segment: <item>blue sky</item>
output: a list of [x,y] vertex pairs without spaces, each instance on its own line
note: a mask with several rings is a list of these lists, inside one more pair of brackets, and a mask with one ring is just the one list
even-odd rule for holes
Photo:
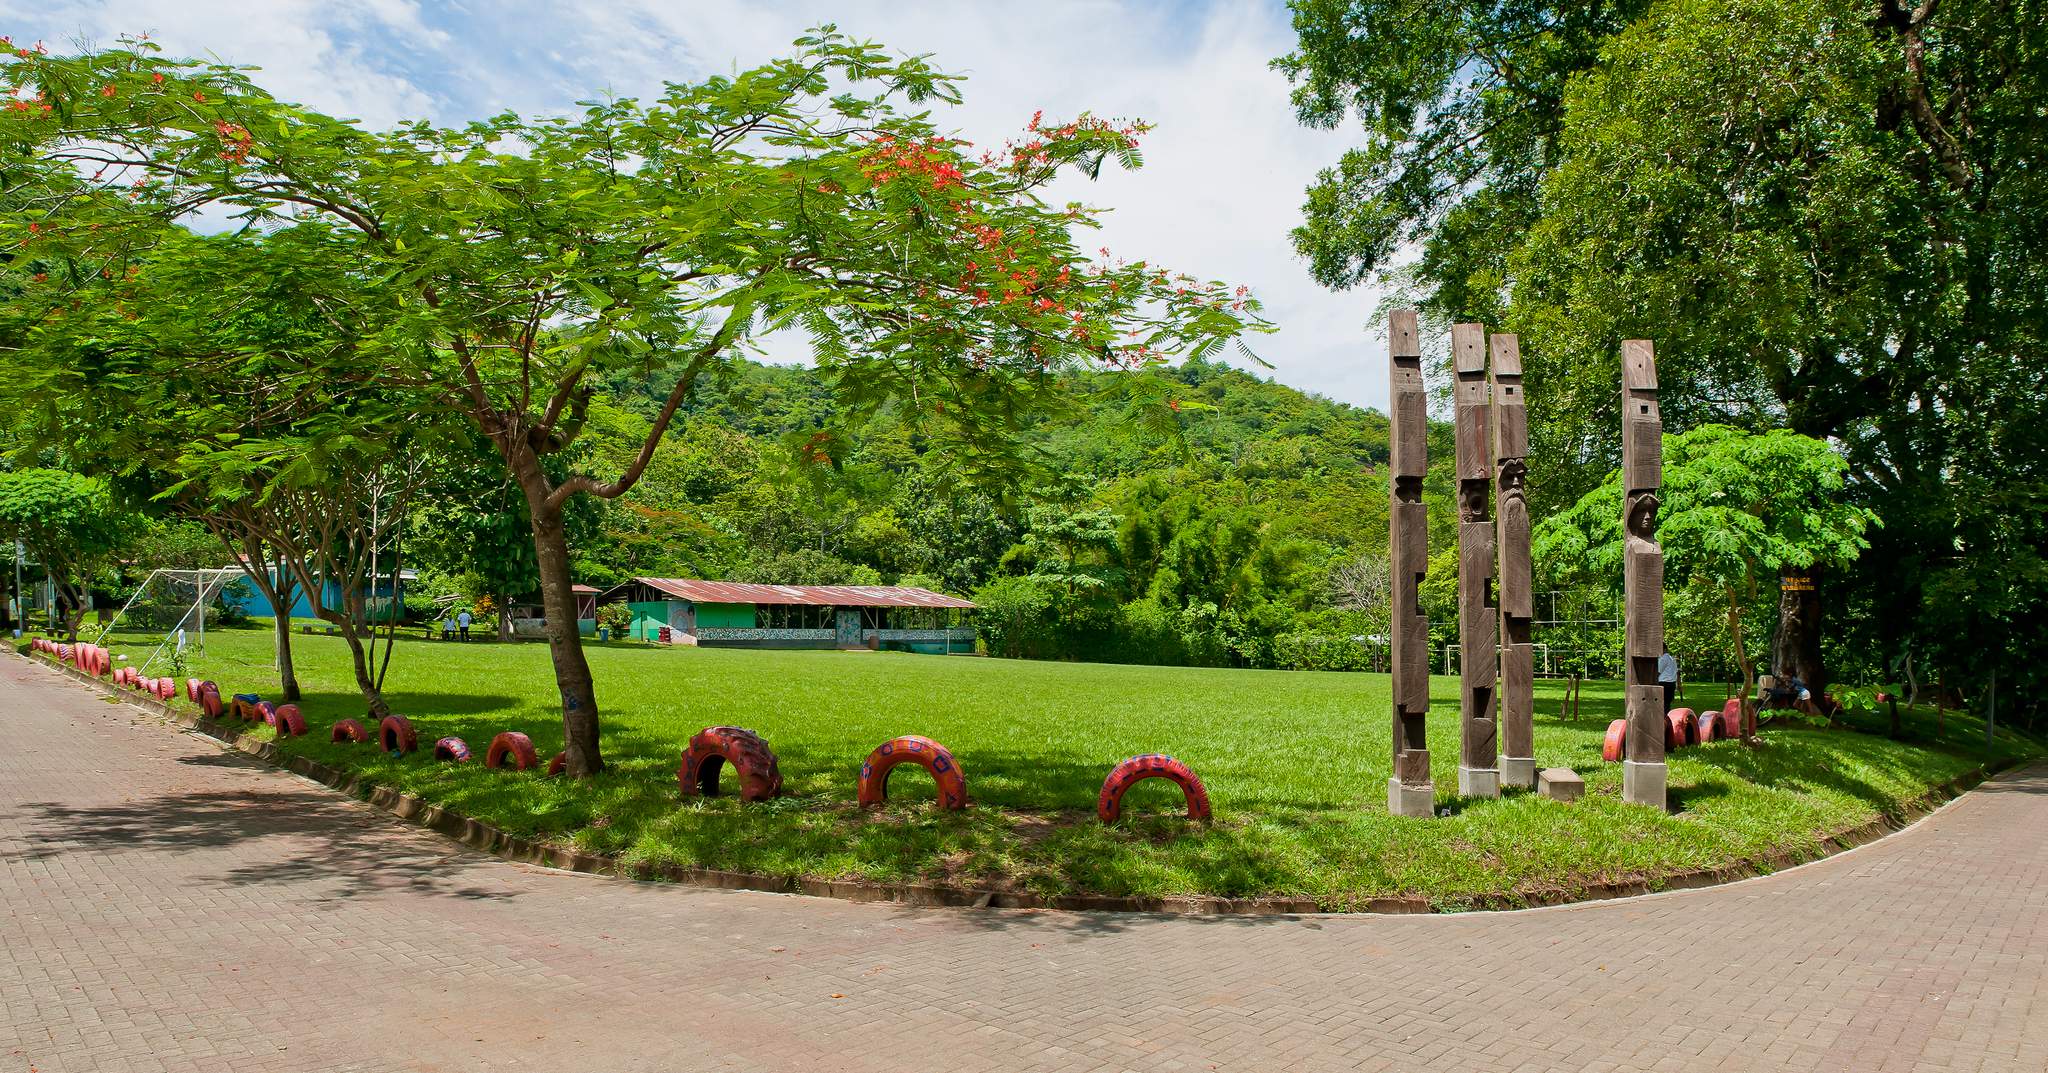
[[645,96],[666,81],[687,81],[780,56],[803,29],[826,22],[901,52],[934,53],[939,67],[967,75],[966,102],[939,118],[973,141],[998,141],[1020,129],[1034,111],[1142,117],[1159,125],[1146,141],[1144,169],[1069,183],[1055,194],[1109,208],[1103,241],[1119,252],[1254,286],[1281,331],[1254,344],[1281,382],[1375,408],[1385,406],[1384,335],[1373,322],[1379,294],[1364,289],[1335,295],[1315,285],[1287,242],[1308,182],[1344,150],[1347,134],[1302,129],[1291,116],[1285,80],[1266,65],[1294,43],[1285,8],[1277,0],[1189,3],[1046,0],[1018,3],[839,0],[569,0],[487,3],[480,0],[36,0],[0,0],[0,32],[66,49],[81,43],[106,45],[123,33],[148,33],[169,51],[260,66],[257,79],[278,95],[376,126],[418,116],[449,123],[501,111],[558,112],[594,95]]

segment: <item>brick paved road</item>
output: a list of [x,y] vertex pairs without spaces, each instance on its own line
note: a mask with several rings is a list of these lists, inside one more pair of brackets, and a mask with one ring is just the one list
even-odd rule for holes
[[24,661],[0,656],[0,1072],[77,1070],[988,1070],[2044,1070],[2048,1061],[2048,769],[1997,780],[1905,833],[1818,865],[1721,889],[1507,915],[1202,920],[906,908],[646,885],[521,867],[475,854],[89,694]]

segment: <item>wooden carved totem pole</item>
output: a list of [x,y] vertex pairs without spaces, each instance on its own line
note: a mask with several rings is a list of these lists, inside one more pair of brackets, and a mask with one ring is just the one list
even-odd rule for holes
[[1389,317],[1391,430],[1390,509],[1392,724],[1393,775],[1388,781],[1388,808],[1393,815],[1433,816],[1434,794],[1425,728],[1429,697],[1429,630],[1419,602],[1419,587],[1427,568],[1427,522],[1423,500],[1423,483],[1427,473],[1426,406],[1416,311],[1396,309]]
[[1461,747],[1458,779],[1460,796],[1497,797],[1500,791],[1495,704],[1499,667],[1497,648],[1498,614],[1492,591],[1495,567],[1495,529],[1488,506],[1493,482],[1493,444],[1489,435],[1490,387],[1487,378],[1487,343],[1483,325],[1470,323],[1453,326],[1452,343],[1455,376],[1455,436],[1459,518],[1459,630],[1461,685]]
[[1654,350],[1650,340],[1627,340],[1622,345],[1623,416],[1625,641],[1627,725],[1624,752],[1623,800],[1663,809],[1666,803],[1665,714],[1655,668],[1663,648],[1663,553],[1655,538],[1661,481],[1661,418],[1658,408]]
[[1492,384],[1492,421],[1495,464],[1500,636],[1500,675],[1499,716],[1501,751],[1499,766],[1502,785],[1534,789],[1537,771],[1533,750],[1533,589],[1530,518],[1527,501],[1527,418],[1518,337],[1510,333],[1490,336],[1490,380]]

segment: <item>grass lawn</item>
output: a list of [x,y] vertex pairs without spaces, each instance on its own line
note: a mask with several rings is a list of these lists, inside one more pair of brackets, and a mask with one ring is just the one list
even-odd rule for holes
[[[388,699],[419,728],[423,752],[402,758],[324,740],[333,720],[362,712],[339,638],[299,635],[294,642],[310,733],[283,746],[527,835],[645,862],[829,878],[947,882],[1054,894],[1306,896],[1337,910],[1380,896],[1421,894],[1443,909],[1516,901],[1518,890],[1574,888],[1602,879],[1671,874],[1783,851],[1818,854],[1827,835],[1897,811],[1934,786],[1992,761],[2041,755],[2040,741],[2005,733],[1987,750],[1981,722],[1952,712],[1938,733],[1931,708],[1911,713],[1906,742],[1885,739],[1879,716],[1850,717],[1864,732],[1773,726],[1759,750],[1725,742],[1674,752],[1668,774],[1675,816],[1620,803],[1620,766],[1599,761],[1601,734],[1621,708],[1618,683],[1587,683],[1581,720],[1561,720],[1559,686],[1538,682],[1538,765],[1573,767],[1587,779],[1587,797],[1567,806],[1523,792],[1492,801],[1456,801],[1457,680],[1435,679],[1430,737],[1440,804],[1454,814],[1432,822],[1396,819],[1384,811],[1389,761],[1388,680],[1384,675],[1110,666],[892,654],[651,648],[634,643],[587,646],[603,709],[607,773],[586,785],[481,767],[483,748],[502,729],[529,733],[544,761],[562,745],[557,702],[545,646],[400,640],[390,671]],[[674,776],[688,736],[713,723],[749,727],[777,752],[788,795],[767,804],[680,797]],[[915,732],[946,744],[965,770],[974,807],[954,814],[933,809],[931,782],[915,769],[898,770],[888,808],[872,814],[854,806],[856,772],[865,754],[885,739]],[[1208,785],[1217,821],[1207,830],[1180,819],[1178,790],[1156,779],[1131,791],[1119,826],[1094,823],[1093,800],[1113,763],[1140,752],[1167,752],[1189,763]],[[276,693],[268,627],[209,632],[209,652],[189,670],[231,692]],[[469,742],[476,763],[435,763],[426,747],[450,733]],[[116,634],[109,647],[140,660],[157,639]],[[1719,707],[1721,687],[1692,685],[1696,705]]]

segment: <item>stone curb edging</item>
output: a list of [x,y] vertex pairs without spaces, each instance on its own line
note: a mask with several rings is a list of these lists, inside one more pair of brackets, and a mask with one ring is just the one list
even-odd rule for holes
[[[335,789],[398,818],[454,839],[465,846],[513,862],[588,874],[671,882],[694,887],[808,895],[857,902],[891,902],[920,907],[991,908],[1192,915],[1300,916],[1327,912],[1314,898],[1277,896],[1252,898],[1079,895],[1040,896],[1026,892],[1000,892],[931,884],[891,884],[627,863],[611,855],[586,853],[510,835],[487,823],[304,756],[285,756],[274,743],[240,733],[234,725],[183,712],[167,701],[128,692],[67,665],[16,652],[19,657],[60,672],[103,693],[207,737],[222,746]],[[1444,908],[1453,912],[1527,909],[1617,899],[1730,883],[1821,860],[1899,831],[2013,764],[1973,770],[1932,788],[1899,811],[1824,837],[1817,854],[1783,850],[1721,866],[1660,876],[1598,881],[1576,890],[1559,887],[1521,889],[1510,895],[1492,895]],[[1420,896],[1376,897],[1341,914],[1420,914],[1440,911]]]

